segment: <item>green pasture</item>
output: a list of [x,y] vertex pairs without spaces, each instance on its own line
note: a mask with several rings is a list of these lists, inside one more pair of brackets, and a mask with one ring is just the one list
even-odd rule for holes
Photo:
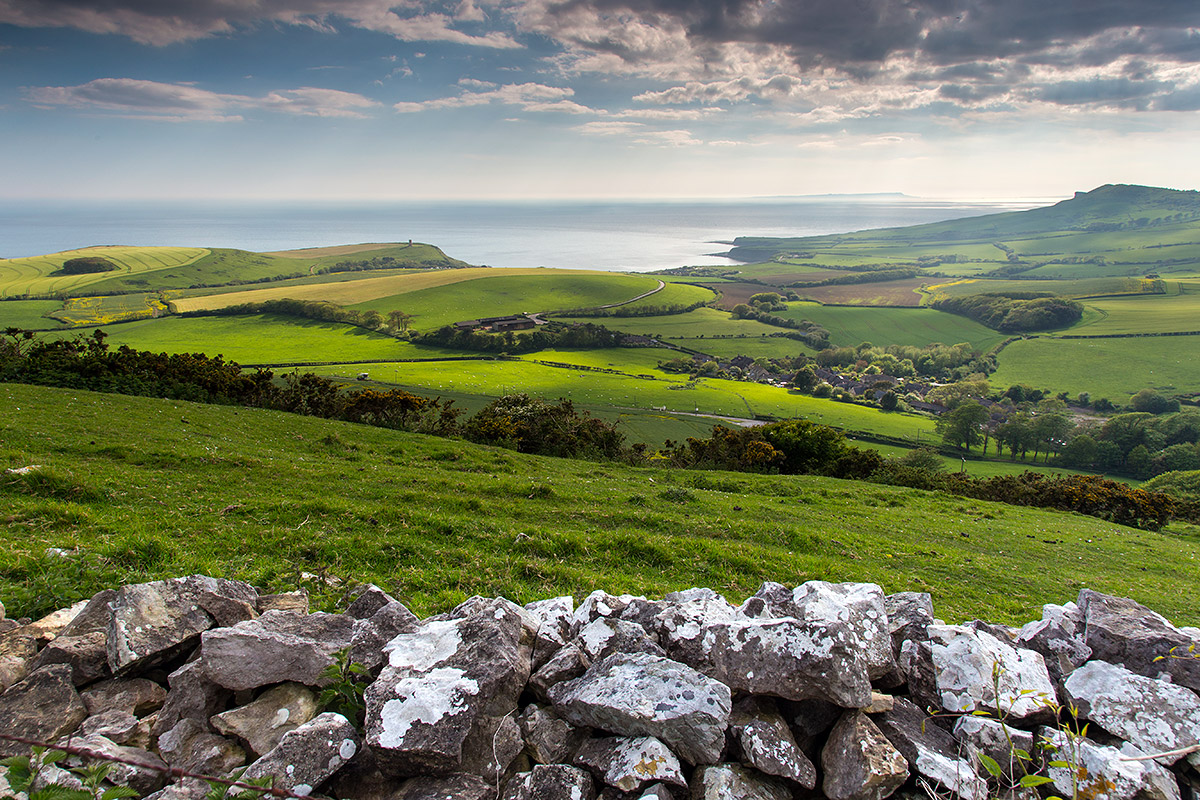
[[866,431],[878,435],[915,440],[918,430],[924,436],[933,434],[933,420],[920,416],[882,412],[877,409],[806,396],[763,384],[713,379],[690,380],[685,376],[662,373],[651,379],[553,367],[522,360],[500,361],[436,362],[313,367],[314,373],[350,380],[359,371],[370,371],[371,381],[423,389],[425,393],[454,392],[497,396],[522,392],[552,400],[563,398],[589,406],[673,412],[702,413],[750,419],[758,415],[782,418],[800,417],[848,430]]
[[1087,335],[1156,333],[1161,332],[1200,331],[1200,292],[1183,294],[1098,298],[1086,300],[1086,304],[1098,311],[1099,315],[1090,320],[1085,320],[1070,329],[1070,334]]
[[923,346],[933,343],[953,344],[968,342],[977,349],[985,352],[1007,337],[965,317],[927,308],[856,307],[826,306],[809,302],[788,303],[788,310],[777,314],[790,319],[813,321],[828,330],[831,342],[839,346],[856,346],[866,340],[877,346],[900,345]]
[[717,298],[717,294],[715,290],[696,285],[665,282],[666,284],[661,290],[644,298],[622,305],[623,308],[636,308],[650,306],[667,306],[678,305],[687,306],[700,302],[709,302]]
[[181,353],[201,352],[241,363],[287,363],[317,361],[344,361],[374,359],[436,357],[449,351],[419,348],[412,344],[354,326],[266,314],[258,315],[219,317],[170,317],[104,326],[110,347],[126,345],[132,348],[154,352]]
[[599,306],[628,300],[657,286],[656,279],[641,275],[623,274],[568,274],[546,271],[546,274],[523,274],[490,276],[444,286],[438,286],[354,304],[349,307],[363,310],[374,309],[386,314],[393,310],[401,310],[411,315],[413,329],[431,330],[457,321],[514,314]]
[[63,305],[62,301],[56,300],[9,300],[0,302],[0,330],[10,327],[15,327],[30,330],[47,329],[61,327],[62,322],[47,315],[61,309]]
[[[744,334],[756,336],[779,332],[780,328],[748,319],[736,320],[728,313],[711,308],[703,307],[684,314],[644,317],[628,317],[610,320],[612,324],[606,326],[632,334],[647,335],[657,335],[667,338],[682,337],[686,338],[716,335],[737,335]],[[591,318],[555,317],[562,322],[596,322]]]
[[[198,573],[248,580],[266,592],[308,587],[316,609],[336,609],[348,584],[373,581],[423,616],[449,609],[470,595],[505,596],[519,603],[565,594],[581,598],[595,589],[655,596],[693,586],[709,586],[738,603],[767,579],[794,585],[810,579],[877,582],[885,592],[929,591],[938,617],[953,621],[980,617],[1009,625],[1040,617],[1041,604],[1071,601],[1083,587],[1135,598],[1182,625],[1200,623],[1194,599],[1200,591],[1200,541],[1194,528],[1180,527],[1158,533],[1129,529],[1093,518],[996,504],[906,489],[822,478],[676,470],[528,456],[495,448],[277,412],[8,384],[0,386],[0,468],[44,464],[39,481],[5,478],[0,484],[0,598],[11,617],[42,614],[122,583]],[[302,572],[339,578],[338,588],[300,577]]]
[[[147,283],[158,278],[159,273],[189,266],[207,257],[211,253],[207,249],[192,247],[159,247],[102,246],[70,250],[52,254],[14,259],[0,259],[0,297],[40,296],[71,293],[87,287],[89,291],[101,291],[102,287],[115,281],[123,281]],[[56,275],[68,259],[99,256],[118,266],[118,271],[72,275]]]
[[[157,289],[186,289],[193,286],[220,286],[234,283],[267,280],[288,276],[311,276],[319,269],[333,266],[337,263],[389,258],[388,265],[394,268],[422,268],[466,266],[464,262],[448,257],[437,247],[426,244],[403,245],[381,245],[376,249],[345,254],[304,257],[284,256],[233,249],[212,249],[196,260],[157,272],[152,275],[118,276],[99,281],[90,287],[93,291],[118,292]],[[357,277],[373,277],[383,273],[372,270],[352,274]],[[245,291],[257,287],[244,286]]]
[[664,340],[669,343],[695,350],[723,360],[743,355],[753,358],[773,358],[794,357],[801,354],[811,356],[816,352],[802,342],[784,337],[755,335],[726,338],[692,338],[674,337]]
[[678,353],[667,348],[610,348],[587,350],[572,349],[568,350],[549,349],[519,356],[520,360],[533,362],[542,361],[571,364],[601,369],[612,369],[634,374],[652,373],[658,376],[664,374],[657,371],[658,364],[676,357]]
[[1128,397],[1144,388],[1154,388],[1168,394],[1197,392],[1197,366],[1200,362],[1200,336],[1170,336],[1099,339],[1065,339],[1038,337],[1013,342],[1000,353],[998,370],[988,378],[994,386],[1007,386],[1019,383],[1074,395],[1086,391],[1094,398],[1106,397],[1116,403],[1125,403]]

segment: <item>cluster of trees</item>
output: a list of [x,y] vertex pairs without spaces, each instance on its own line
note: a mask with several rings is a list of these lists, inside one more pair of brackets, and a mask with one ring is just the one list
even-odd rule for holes
[[1083,308],[1078,302],[1065,298],[1053,296],[1039,296],[1035,293],[993,293],[958,297],[938,296],[929,304],[934,308],[965,316],[995,330],[1006,332],[1024,332],[1044,330],[1070,326],[1081,319]]
[[996,367],[994,357],[986,356],[968,343],[949,345],[934,343],[921,347],[901,345],[877,347],[867,341],[855,347],[828,348],[816,354],[814,363],[825,368],[851,368],[863,374],[885,374],[897,377],[919,376],[941,380],[957,380],[972,374],[990,374]]
[[241,303],[220,308],[190,311],[179,314],[186,317],[213,316],[234,316],[270,313],[321,321],[349,324],[373,330],[390,329],[395,332],[406,331],[411,323],[412,316],[398,310],[391,311],[387,316],[373,309],[363,311],[347,308],[329,301],[285,298],[260,302]]
[[[1148,389],[1138,393],[1129,404],[1133,411],[1098,420],[1075,421],[1062,396],[1048,397],[1018,385],[985,401],[987,382],[976,380],[939,388],[941,400],[952,408],[936,422],[945,444],[968,452],[978,445],[986,456],[991,445],[999,457],[1007,450],[1011,460],[1042,457],[1043,461],[1071,468],[1118,473],[1141,479],[1171,471],[1200,469],[1200,410],[1179,411],[1179,402]],[[1092,406],[1112,405],[1103,399]]]
[[526,453],[564,457],[603,459],[617,459],[641,453],[642,447],[628,452],[624,446],[624,435],[612,424],[576,410],[570,400],[561,400],[557,403],[531,398],[526,393],[501,397],[484,407],[461,426],[461,434],[470,441],[500,446]]
[[67,259],[57,273],[64,275],[74,275],[106,272],[119,270],[118,266],[109,260],[99,256],[89,256]]
[[490,334],[474,330],[445,326],[434,331],[413,334],[411,340],[418,344],[458,349],[472,352],[520,354],[529,353],[551,348],[575,348],[586,349],[620,347],[625,334],[591,323],[580,323],[568,325],[560,323],[550,323],[518,335],[509,330],[499,334]]
[[360,271],[365,271],[400,268],[412,268],[417,267],[439,269],[456,269],[471,266],[463,262],[444,256],[440,258],[429,258],[418,261],[398,259],[392,256],[379,256],[375,258],[340,262],[333,265],[317,268],[313,274],[325,274]]
[[[771,326],[780,327],[799,332],[807,344],[814,349],[823,350],[830,346],[828,330],[810,320],[798,320],[781,317],[770,312],[785,309],[781,296],[773,292],[754,294],[750,299],[751,303],[740,303],[731,308],[731,314],[734,319],[749,319],[758,321]],[[763,298],[758,303],[753,303],[756,298]]]
[[623,305],[612,308],[590,308],[569,310],[561,313],[566,316],[583,317],[624,317],[663,316],[687,313],[707,305],[709,301],[705,300],[700,300],[690,304],[667,304],[663,305],[641,304],[633,304]]

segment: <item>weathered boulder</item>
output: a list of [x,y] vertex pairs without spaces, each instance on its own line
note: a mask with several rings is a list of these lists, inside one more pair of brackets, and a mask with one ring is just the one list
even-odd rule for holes
[[594,800],[596,796],[593,780],[587,772],[579,768],[566,765],[536,765],[530,772],[518,774],[511,779],[505,788],[503,796],[504,800]]
[[464,762],[465,753],[489,750],[502,720],[516,709],[519,696],[529,678],[530,660],[536,624],[523,609],[507,601],[472,598],[448,614],[426,620],[415,632],[397,636],[387,646],[388,661],[376,681],[366,689],[366,739],[383,766],[398,775],[471,771]]
[[667,654],[670,658],[710,675],[714,669],[712,658],[712,640],[707,634],[714,626],[737,621],[749,623],[749,619],[742,616],[737,609],[715,593],[706,592],[689,595],[675,595],[676,599],[669,602],[664,600],[663,607],[658,613],[651,624]]
[[973,766],[959,755],[960,749],[956,740],[947,732],[931,722],[928,716],[909,701],[897,697],[892,711],[877,715],[876,723],[881,733],[904,757],[912,770],[927,780],[938,785],[966,800],[984,800],[988,795],[986,782],[978,776]]
[[126,745],[143,749],[150,749],[150,720],[142,720],[125,710],[109,710],[87,717],[78,730],[81,736],[99,735],[118,745]]
[[822,581],[809,581],[795,588],[792,599],[793,616],[806,621],[829,625],[835,620],[848,626],[857,637],[865,651],[869,678],[873,680],[891,674],[897,668],[892,649],[888,615],[884,593],[878,585],[870,583],[833,583]]
[[259,595],[256,605],[257,611],[261,614],[271,611],[281,611],[306,615],[309,611],[309,597],[305,588],[285,593]]
[[127,712],[137,717],[143,717],[161,709],[167,697],[167,691],[158,684],[144,678],[131,678],[127,679],[111,679],[96,684],[79,693],[90,716],[108,710],[118,710]]
[[1162,616],[1128,598],[1120,598],[1084,589],[1080,593],[1077,603],[1083,618],[1086,645],[1092,650],[1092,658],[1124,666],[1132,672],[1149,677],[1155,677],[1164,672],[1170,675],[1174,682],[1200,692],[1200,659],[1186,657],[1188,647],[1195,642]]
[[653,736],[664,742],[673,752],[693,764],[711,764],[718,760],[724,745],[724,734],[731,708],[731,695],[728,687],[683,664],[658,656],[640,653],[613,655],[592,665],[581,678],[554,686],[548,692],[558,714],[573,724],[597,728],[625,736]]
[[572,642],[558,649],[530,678],[529,687],[540,700],[547,700],[550,688],[557,684],[578,678],[584,674],[592,662],[584,655],[580,647]]
[[212,716],[209,721],[212,727],[221,735],[234,737],[244,743],[251,754],[256,757],[263,755],[276,747],[286,733],[297,728],[315,717],[318,710],[317,699],[313,692],[302,685],[294,683],[285,683],[267,690],[250,703]]
[[206,726],[210,717],[223,710],[233,692],[209,680],[203,664],[199,661],[192,661],[182,666],[168,676],[169,691],[152,728],[152,736],[156,739],[184,719],[198,720]]
[[345,614],[355,619],[365,620],[370,618],[382,608],[392,603],[398,602],[384,590],[374,584],[369,583],[362,586],[355,592],[353,601],[347,606]]
[[359,620],[354,624],[350,647],[350,660],[361,664],[369,671],[373,672],[381,666],[385,659],[383,649],[385,645],[398,635],[415,631],[421,622],[408,608],[398,601],[391,601],[380,607],[368,618]]
[[582,627],[601,617],[621,617],[622,613],[637,601],[648,602],[645,597],[637,597],[627,594],[617,596],[611,595],[601,590],[595,590],[574,610],[569,635],[573,637]]
[[72,667],[72,680],[77,687],[85,686],[108,677],[111,673],[107,656],[107,634],[102,631],[94,631],[82,635],[57,637],[43,648],[31,665],[32,669],[52,664],[66,664]]
[[607,656],[617,652],[630,653],[638,652],[666,656],[666,652],[648,636],[645,630],[639,624],[609,617],[601,617],[582,627],[573,641],[583,654],[588,663],[600,660]]
[[909,774],[908,764],[904,757],[888,740],[874,723],[861,711],[847,711],[835,725],[821,753],[823,776],[822,791],[829,800],[884,800],[906,782]]
[[[1200,743],[1200,696],[1185,687],[1139,675],[1121,666],[1102,661],[1092,661],[1073,671],[1064,686],[1069,699],[1077,705],[1081,717],[1096,724],[1147,753],[1156,753],[1173,751]],[[1164,766],[1174,763],[1182,756],[1174,755],[1158,759]]]
[[210,793],[210,787],[204,782],[198,779],[185,778],[167,785],[158,791],[148,796],[143,800],[203,800]]
[[695,800],[790,800],[793,794],[784,783],[779,780],[739,765],[723,764],[721,765],[700,767],[694,773],[691,784],[691,797]]
[[36,636],[26,630],[29,626],[22,626],[0,633],[0,692],[3,692],[29,675],[32,664],[37,655],[38,643]]
[[1092,656],[1092,650],[1085,644],[1083,617],[1077,605],[1070,602],[1062,606],[1050,604],[1043,605],[1042,619],[1026,623],[1017,634],[1017,645],[1034,650],[1042,654],[1052,679],[1058,686],[1076,668],[1086,662]]
[[920,670],[910,662],[910,686],[915,697],[951,712],[970,712],[981,710],[1004,713],[1009,719],[1044,718],[1050,715],[1048,706],[1058,700],[1042,656],[1033,650],[1016,648],[986,632],[964,626],[932,625],[927,630],[929,641],[920,645],[914,658],[927,659],[930,663]]
[[816,786],[816,771],[814,765],[798,746],[789,726],[770,700],[747,698],[734,706],[729,719],[729,728],[740,749],[742,762],[766,774],[788,779],[810,789]]
[[570,636],[575,608],[573,596],[561,596],[533,602],[525,605],[525,610],[535,621],[537,626],[532,657],[532,664],[535,671],[547,662],[566,642]]
[[390,795],[390,800],[496,800],[496,790],[494,785],[477,776],[460,773],[450,775],[417,777],[405,781],[394,795]]
[[251,764],[242,775],[242,780],[247,781],[268,777],[274,778],[276,787],[304,796],[310,793],[357,754],[360,743],[358,732],[345,717],[334,713],[323,713],[284,735],[278,746]]
[[[969,754],[976,759],[980,755],[986,755],[995,761],[1009,781],[1018,781],[1023,774],[1035,772],[1041,767],[1042,760],[1035,746],[1035,738],[1032,733],[1005,724],[997,720],[977,715],[965,715],[958,718],[954,727],[954,735],[967,744]],[[1029,758],[1024,760],[1018,751],[1029,754]]]
[[1112,800],[1180,800],[1179,788],[1172,774],[1159,764],[1144,760],[1134,760],[1146,754],[1126,742],[1120,749],[1098,744],[1086,739],[1077,738],[1072,741],[1060,729],[1042,728],[1039,732],[1039,738],[1053,747],[1055,752],[1054,760],[1067,761],[1067,767],[1048,766],[1047,774],[1053,781],[1053,786],[1060,795],[1071,796],[1074,789],[1073,777],[1079,780],[1079,796]]
[[[34,671],[0,695],[0,729],[9,735],[46,742],[52,742],[78,728],[87,715],[86,709],[73,684],[71,666],[56,663]],[[0,740],[0,758],[18,755],[27,749],[26,745]]]
[[207,726],[195,719],[182,719],[158,738],[158,751],[171,766],[189,772],[222,776],[246,764],[246,753],[232,741],[212,733]]
[[653,783],[659,782],[682,787],[687,786],[678,758],[660,741],[653,737],[643,736],[639,737],[608,737],[589,740],[579,751],[574,760],[575,765],[588,768],[606,784],[623,792],[635,792]]
[[201,638],[200,656],[207,678],[217,684],[233,690],[251,689],[289,681],[315,686],[323,683],[322,672],[333,663],[335,653],[350,646],[355,627],[353,618],[339,614],[315,613],[307,615],[273,611],[233,626],[206,631]]
[[244,602],[253,605],[257,599],[257,593],[249,584],[194,575],[187,577],[121,587],[111,601],[112,616],[107,633],[108,662],[113,674],[122,675],[163,662],[196,642],[200,634],[215,625],[213,617],[199,606],[201,596],[207,593]]
[[[145,749],[119,745],[101,735],[92,734],[84,737],[72,739],[71,745],[82,753],[106,759],[111,766],[107,777],[112,782],[130,787],[144,796],[162,788],[166,781],[167,764],[161,759]],[[76,752],[67,761],[73,766],[80,766],[88,762]]]
[[570,759],[588,737],[590,731],[572,725],[558,716],[553,709],[531,704],[524,709],[519,718],[519,722],[527,751],[534,762],[542,764],[569,763]]
[[756,694],[767,694],[791,700],[826,698],[844,707],[861,707],[870,703],[869,659],[858,629],[834,610],[828,617],[818,617],[814,607],[810,607],[804,620],[792,617],[752,619],[740,618],[706,626],[704,636],[709,664],[706,672],[735,690]]

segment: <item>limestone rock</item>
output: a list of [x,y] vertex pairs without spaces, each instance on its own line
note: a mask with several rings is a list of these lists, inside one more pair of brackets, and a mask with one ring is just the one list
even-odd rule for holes
[[245,743],[250,753],[256,758],[276,748],[284,735],[315,717],[318,709],[316,695],[301,684],[286,683],[267,690],[249,704],[210,717],[210,724],[221,735],[234,737]]
[[428,776],[413,778],[404,782],[397,793],[391,796],[389,800],[496,800],[496,791],[494,785],[477,776],[460,773],[444,776]]
[[574,599],[570,596],[562,596],[533,602],[525,605],[525,610],[536,622],[537,627],[533,655],[533,667],[535,671],[547,662],[554,653],[565,644],[570,636],[574,612]]
[[708,764],[717,762],[724,745],[724,733],[731,708],[730,688],[684,665],[659,656],[639,654],[615,654],[592,665],[582,678],[552,687],[549,692],[558,714],[573,724],[597,728],[625,736],[653,736],[664,742],[673,752],[693,764]]
[[828,800],[884,800],[906,782],[909,774],[908,765],[904,757],[863,712],[850,711],[845,713],[833,729],[821,753],[821,762],[824,775],[822,789]]
[[573,755],[588,737],[587,729],[577,728],[559,717],[552,708],[545,708],[532,704],[525,708],[519,718],[519,722],[527,750],[534,762],[542,764],[568,763]]
[[285,734],[278,746],[251,764],[241,778],[247,781],[265,777],[274,777],[276,786],[296,794],[307,795],[356,755],[360,744],[358,733],[352,724],[342,715],[331,713],[323,713],[299,727]]
[[988,795],[986,782],[977,775],[973,766],[960,756],[958,744],[950,734],[930,722],[928,716],[910,702],[897,697],[893,710],[877,716],[877,726],[886,739],[903,755],[912,770],[930,782],[935,783],[965,800],[984,800]]
[[623,792],[636,792],[652,783],[659,782],[682,787],[687,786],[678,758],[660,741],[652,736],[637,737],[608,737],[590,740],[580,750],[573,761],[576,765],[588,768],[605,783]]
[[693,775],[691,786],[691,799],[696,800],[790,800],[793,794],[784,784],[776,779],[737,765],[724,764],[716,766],[706,766],[698,768]]
[[1082,775],[1079,788],[1081,797],[1101,798],[1110,800],[1180,800],[1179,788],[1172,774],[1160,765],[1150,761],[1125,760],[1147,755],[1128,743],[1119,749],[1098,744],[1085,739],[1077,739],[1073,745],[1062,731],[1044,727],[1039,732],[1040,738],[1055,748],[1055,759],[1067,761],[1072,767],[1049,767],[1046,775],[1054,780],[1053,786],[1059,794],[1070,796],[1073,790],[1072,773]]
[[309,597],[306,590],[302,589],[295,591],[275,594],[259,595],[256,605],[259,615],[271,611],[280,611],[307,615],[309,611]]
[[[92,734],[79,739],[72,739],[72,746],[94,756],[121,759],[121,761],[108,761],[112,765],[107,779],[114,783],[129,786],[143,796],[154,792],[163,787],[166,780],[167,765],[162,759],[145,749],[119,745],[99,734]],[[74,766],[79,766],[87,762],[78,755],[72,755],[67,761]],[[143,766],[134,766],[127,762],[135,762]]]
[[106,678],[111,674],[107,656],[107,634],[102,631],[94,631],[83,635],[73,636],[60,636],[49,643],[42,650],[32,664],[33,669],[52,664],[66,664],[72,667],[72,679],[77,688]]
[[557,684],[576,679],[584,674],[591,663],[576,643],[570,643],[556,650],[553,656],[532,675],[529,682],[530,689],[542,700],[547,700],[550,688]]
[[814,765],[798,746],[789,726],[768,699],[748,699],[738,703],[731,714],[729,727],[740,747],[742,761],[761,772],[793,781],[810,790],[816,786],[816,771]]
[[210,681],[201,662],[194,661],[183,665],[168,677],[169,689],[164,703],[152,728],[152,737],[157,738],[184,719],[198,720],[206,726],[210,717],[223,710],[233,692]]
[[96,684],[79,693],[90,716],[109,710],[118,710],[127,712],[137,717],[142,717],[161,709],[166,699],[167,691],[156,683],[144,678],[133,678],[129,679],[111,679]]
[[499,717],[487,715],[477,718],[476,728],[491,732],[490,736],[473,736],[466,739],[463,744],[461,763],[464,771],[479,775],[488,781],[498,784],[513,771],[514,762],[524,752],[525,744],[519,723],[513,715],[507,714]]
[[573,641],[584,655],[588,663],[600,660],[616,652],[629,653],[635,652],[666,656],[665,651],[655,642],[650,639],[646,632],[640,625],[620,619],[601,617],[582,627]]
[[637,800],[674,800],[674,796],[666,786],[662,784],[654,784],[644,789],[637,797]]
[[645,602],[646,598],[626,594],[618,596],[611,595],[601,590],[595,590],[574,610],[570,635],[574,636],[580,628],[602,617],[615,617],[620,618],[622,613],[638,600]]
[[118,745],[126,745],[143,749],[150,749],[150,724],[148,720],[140,720],[128,711],[120,710],[110,710],[88,717],[82,724],[79,731],[82,736],[100,735]]
[[[1092,661],[1075,670],[1066,681],[1065,688],[1069,698],[1078,706],[1081,718],[1089,720],[1147,753],[1168,752],[1200,743],[1200,696],[1187,688],[1136,674],[1121,666],[1102,661]],[[1159,758],[1160,764],[1171,765],[1182,756]]]
[[[954,735],[966,743],[972,758],[981,754],[992,758],[1000,767],[1007,779],[1017,781],[1025,774],[1036,770],[1042,764],[1035,746],[1035,738],[1032,733],[1006,725],[1000,721],[982,716],[967,715],[959,718],[954,725]],[[1024,762],[1014,750],[1020,750],[1030,754],[1030,760]]]
[[913,681],[914,696],[952,712],[969,712],[980,710],[1005,713],[1011,720],[1049,716],[1047,705],[1056,702],[1057,698],[1042,656],[1035,651],[1015,648],[988,633],[963,626],[933,625],[928,628],[929,642],[920,648],[921,656],[930,658],[934,685],[922,686],[920,681]]
[[448,614],[428,619],[414,632],[397,636],[386,646],[388,661],[377,680],[366,689],[366,740],[385,768],[397,775],[465,771],[463,760],[467,752],[482,753],[490,745],[504,718],[516,710],[518,698],[529,678],[530,659],[536,623],[518,606],[502,599],[488,600],[472,598]]
[[360,588],[354,599],[346,609],[345,614],[355,619],[364,620],[368,619],[381,609],[391,603],[398,602],[385,591],[374,584],[367,584]]
[[217,627],[231,626],[244,621],[255,619],[259,616],[255,603],[209,591],[199,593],[197,604],[212,617]]
[[735,690],[756,694],[768,694],[787,699],[827,698],[843,707],[860,707],[869,704],[871,692],[867,654],[857,628],[833,613],[823,618],[813,614],[803,620],[792,617],[756,619],[743,618],[709,625],[704,632],[710,666],[706,672]]
[[821,581],[809,581],[793,590],[794,616],[807,621],[829,624],[835,619],[848,625],[856,633],[866,652],[869,677],[873,680],[892,673],[896,668],[895,658],[892,651],[889,621],[883,590],[877,585],[870,583],[833,583]]
[[334,662],[334,653],[350,646],[355,620],[344,615],[320,613],[301,615],[279,611],[265,612],[258,618],[229,627],[206,631],[202,637],[201,658],[208,679],[219,685],[235,690],[250,689],[290,681],[314,686],[322,683],[321,672]]
[[375,672],[384,662],[384,647],[396,636],[416,630],[420,621],[405,605],[397,601],[391,601],[378,608],[369,618],[359,620],[354,624],[350,647],[350,661],[362,664],[368,671]]
[[1200,692],[1200,659],[1171,657],[1173,649],[1184,653],[1193,640],[1160,615],[1130,599],[1114,597],[1085,589],[1080,592],[1077,603],[1083,618],[1086,645],[1092,650],[1092,658],[1120,665],[1140,675],[1155,677],[1164,672],[1170,674],[1174,682]]
[[84,600],[78,602],[67,608],[59,609],[25,626],[26,631],[37,639],[42,646],[62,634],[86,607],[90,601]]
[[594,800],[596,796],[595,788],[592,779],[588,773],[579,768],[565,765],[536,765],[531,772],[516,775],[508,784],[503,795],[504,800]]
[[230,740],[212,733],[202,722],[191,718],[181,720],[172,728],[158,738],[158,751],[172,766],[190,772],[215,775],[225,775],[246,763],[246,753]]
[[36,657],[38,642],[36,636],[26,630],[28,626],[22,626],[0,634],[0,692],[3,692],[29,675],[33,661]]
[[655,617],[652,626],[667,654],[670,658],[707,674],[712,674],[714,667],[711,650],[712,644],[707,632],[716,626],[727,623],[754,624],[747,618],[742,616],[737,609],[718,596],[706,594],[699,594],[688,599],[671,602],[664,601],[664,607]]
[[185,779],[169,784],[158,791],[144,798],[144,800],[204,800],[211,788],[203,781],[196,779]]
[[[71,680],[72,671],[70,665],[56,664],[38,669],[0,695],[0,729],[10,735],[47,742],[52,742],[78,728],[88,714]],[[19,755],[26,749],[25,745],[0,740],[0,757]]]
[[1059,686],[1073,670],[1086,662],[1092,656],[1092,650],[1085,644],[1083,617],[1075,603],[1068,603],[1062,606],[1051,604],[1043,605],[1042,620],[1031,621],[1022,627],[1017,636],[1017,645],[1034,650],[1042,654],[1052,679]]
[[215,624],[212,616],[199,606],[201,596],[208,593],[253,604],[257,598],[256,590],[244,583],[195,575],[187,577],[121,587],[111,601],[112,617],[107,634],[108,661],[113,674],[121,675],[162,662],[195,643],[199,636]]

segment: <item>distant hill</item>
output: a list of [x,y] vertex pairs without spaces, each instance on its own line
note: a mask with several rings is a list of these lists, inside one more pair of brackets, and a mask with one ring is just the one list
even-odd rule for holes
[[1124,184],[1107,184],[1088,192],[1077,192],[1073,198],[1046,207],[1017,212],[1008,212],[905,227],[887,228],[828,236],[795,238],[738,237],[728,255],[740,261],[752,262],[771,258],[782,252],[823,246],[836,243],[843,246],[857,241],[899,240],[907,243],[930,242],[950,242],[1020,237],[1063,232],[1104,232],[1122,230],[1139,230],[1200,220],[1200,192]]

